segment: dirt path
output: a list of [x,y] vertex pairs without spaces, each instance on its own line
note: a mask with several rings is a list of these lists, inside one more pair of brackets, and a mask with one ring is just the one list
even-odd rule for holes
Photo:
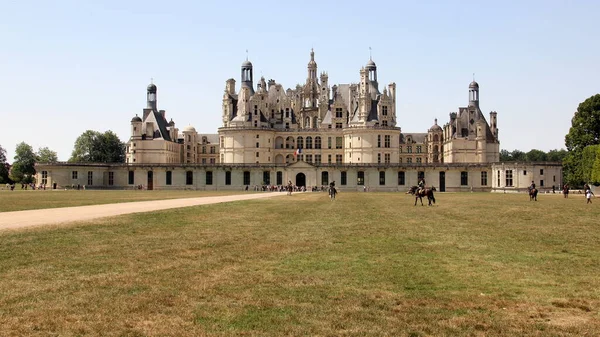
[[176,199],[144,201],[97,205],[30,210],[23,211],[5,212],[0,213],[0,230],[14,229],[54,224],[88,220],[112,216],[135,213],[177,208],[234,201],[264,198],[287,195],[284,193],[274,192],[270,193],[207,197]]

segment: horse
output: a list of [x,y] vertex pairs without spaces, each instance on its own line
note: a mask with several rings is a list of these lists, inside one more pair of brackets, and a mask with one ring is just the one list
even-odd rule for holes
[[334,187],[329,187],[328,193],[330,197],[330,198],[332,201],[335,200],[336,195],[337,193],[337,189]]
[[415,195],[415,207],[417,204],[417,200],[421,201],[422,206],[424,206],[422,199],[423,197],[427,197],[428,201],[428,206],[432,206],[432,201],[434,205],[435,204],[435,200],[434,193],[432,192],[436,191],[435,187],[429,188],[420,189],[419,190],[417,186],[412,186],[407,193],[409,193],[413,195]]
[[538,192],[537,188],[530,188],[528,194],[529,192],[530,201],[535,200],[533,201],[537,201],[537,196]]

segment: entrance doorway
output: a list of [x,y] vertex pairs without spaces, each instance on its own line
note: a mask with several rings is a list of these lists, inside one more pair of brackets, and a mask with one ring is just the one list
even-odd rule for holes
[[299,187],[304,186],[306,186],[306,177],[304,173],[298,173],[296,176],[296,180],[295,185]]
[[147,190],[153,190],[153,171],[148,171],[147,176]]
[[443,172],[439,172],[439,191],[441,192],[445,192],[445,172],[441,171]]

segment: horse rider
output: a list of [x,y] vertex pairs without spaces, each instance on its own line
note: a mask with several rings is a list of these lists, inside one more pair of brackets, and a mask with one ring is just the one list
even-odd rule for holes
[[529,185],[529,190],[531,191],[535,189],[536,187],[535,183],[533,182],[535,181],[532,181],[530,187]]
[[418,183],[418,187],[417,192],[419,192],[420,193],[423,189],[424,191],[425,186],[425,182],[424,178],[421,178]]

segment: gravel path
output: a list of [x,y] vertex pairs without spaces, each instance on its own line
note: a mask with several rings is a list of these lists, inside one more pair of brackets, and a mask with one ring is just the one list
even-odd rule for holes
[[88,220],[119,215],[177,208],[234,201],[264,198],[287,195],[286,193],[272,192],[267,193],[263,193],[240,195],[205,197],[178,199],[158,200],[96,205],[32,210],[8,212],[4,212],[0,213],[0,230],[15,229],[38,226]]

